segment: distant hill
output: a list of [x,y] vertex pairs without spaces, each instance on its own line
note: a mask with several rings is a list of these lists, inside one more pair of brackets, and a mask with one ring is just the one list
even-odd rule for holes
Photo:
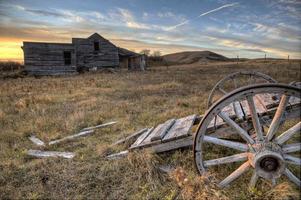
[[199,62],[219,61],[228,61],[232,60],[228,58],[219,54],[209,51],[184,51],[186,52],[181,52],[170,54],[169,54],[162,56],[163,60],[168,63],[187,64],[189,64]]

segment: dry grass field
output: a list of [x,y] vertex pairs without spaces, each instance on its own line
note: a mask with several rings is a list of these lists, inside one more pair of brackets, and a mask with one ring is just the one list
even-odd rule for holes
[[[111,146],[116,140],[141,128],[150,127],[171,118],[186,116],[193,113],[202,114],[206,109],[206,103],[209,92],[216,82],[227,74],[240,70],[254,70],[268,74],[280,82],[287,83],[300,79],[301,61],[294,61],[272,60],[268,61],[258,60],[252,60],[238,63],[234,62],[217,62],[206,64],[195,64],[152,68],[145,72],[132,72],[122,71],[115,73],[95,73],[61,77],[44,77],[40,78],[28,77],[12,79],[0,79],[0,199],[180,199],[296,199],[300,198],[298,188],[284,179],[273,189],[270,183],[264,182],[253,192],[248,191],[248,177],[242,177],[230,188],[221,190],[216,187],[213,179],[210,183],[205,177],[199,177],[194,165],[192,150],[180,150],[155,156],[149,152],[143,151],[132,153],[125,159],[117,160],[106,160],[105,155],[124,149],[127,144],[119,146]],[[32,142],[28,140],[28,136],[33,133],[44,141],[48,141],[75,133],[84,127],[95,125],[115,120],[119,123],[110,127],[97,130],[93,135],[48,148],[48,150],[67,151],[75,152],[76,156],[72,159],[54,158],[36,159],[26,155],[27,149],[37,149]],[[155,167],[161,164],[171,164],[177,168],[173,173],[168,175],[161,172]]]

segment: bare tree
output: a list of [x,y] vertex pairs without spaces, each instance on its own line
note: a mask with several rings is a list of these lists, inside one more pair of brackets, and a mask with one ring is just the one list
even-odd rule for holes
[[140,51],[140,54],[145,54],[143,55],[149,56],[150,54],[150,50],[148,49],[144,49]]
[[161,56],[161,52],[159,51],[154,51],[152,55],[153,57],[157,57],[157,58]]

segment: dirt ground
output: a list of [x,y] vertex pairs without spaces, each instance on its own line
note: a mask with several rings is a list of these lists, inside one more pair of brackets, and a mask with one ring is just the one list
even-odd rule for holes
[[[110,153],[125,149],[128,144],[113,147],[110,145],[123,136],[128,135],[141,128],[150,127],[169,119],[183,117],[194,113],[201,114],[205,112],[208,94],[217,81],[227,74],[241,70],[252,70],[262,72],[269,75],[282,83],[287,83],[300,80],[301,72],[301,66],[300,61],[269,60],[271,61],[255,60],[238,63],[228,62],[156,67],[144,72],[132,72],[122,71],[115,73],[95,73],[61,77],[46,77],[38,78],[30,77],[11,79],[0,79],[0,199],[296,199],[300,198],[298,188],[285,179],[281,179],[274,189],[269,182],[263,181],[255,191],[248,191],[249,174],[240,178],[229,188],[222,190],[217,188],[214,180],[208,181],[206,177],[199,176],[194,166],[193,155],[190,149],[155,155],[145,151],[131,153],[127,158],[119,160],[108,160],[104,157]],[[27,137],[33,133],[45,142],[75,133],[84,127],[90,126],[114,120],[118,120],[118,124],[105,128],[97,130],[93,135],[55,146],[49,147],[48,150],[76,152],[76,156],[72,159],[54,158],[36,159],[26,155],[27,149],[38,149]],[[170,164],[178,168],[170,175],[161,172],[155,167],[161,164]],[[212,176],[218,178],[219,174],[217,173]]]

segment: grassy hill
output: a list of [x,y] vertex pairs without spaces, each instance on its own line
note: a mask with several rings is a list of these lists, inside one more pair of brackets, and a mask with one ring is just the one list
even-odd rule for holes
[[229,61],[230,59],[226,57],[216,53],[209,51],[184,51],[186,52],[181,52],[170,54],[169,54],[162,56],[164,61],[165,61],[169,63],[188,64],[201,62],[220,61]]

